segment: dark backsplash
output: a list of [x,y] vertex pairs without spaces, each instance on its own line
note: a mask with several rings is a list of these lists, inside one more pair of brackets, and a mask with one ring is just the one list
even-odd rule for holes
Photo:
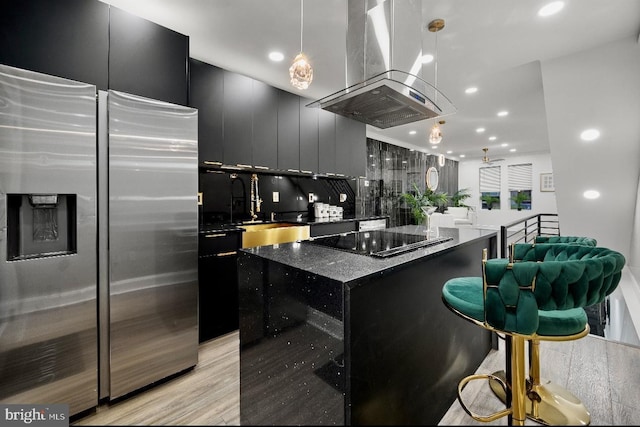
[[[271,212],[275,213],[275,220],[282,221],[294,220],[300,215],[303,220],[312,220],[312,205],[309,201],[309,193],[314,193],[315,201],[343,207],[343,216],[347,218],[355,216],[356,194],[357,181],[350,179],[281,175],[258,173],[258,192],[262,202],[257,220],[271,220]],[[250,214],[251,204],[250,195],[251,173],[201,169],[199,176],[199,187],[203,195],[203,201],[201,223],[205,225],[235,223],[251,219]],[[273,192],[279,192],[279,202],[273,202]],[[341,203],[339,194],[346,194],[346,201]]]

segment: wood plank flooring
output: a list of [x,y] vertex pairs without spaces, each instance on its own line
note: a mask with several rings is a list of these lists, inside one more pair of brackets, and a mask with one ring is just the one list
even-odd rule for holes
[[[88,415],[72,421],[71,425],[239,425],[239,337],[236,331],[202,344],[199,351],[199,363],[195,368],[177,377],[111,405],[104,404]],[[576,341],[555,343],[541,342],[541,375],[570,390],[579,397],[591,412],[592,425],[640,425],[640,348],[591,335]],[[465,399],[476,413],[488,413],[503,407],[484,382],[478,381],[465,388]],[[476,425],[483,424],[506,425],[506,418],[489,423],[475,422],[463,410],[456,400],[442,419],[439,425]],[[477,371],[480,373],[490,373],[504,368],[504,352],[500,349],[491,352]],[[528,420],[527,425],[538,425]]]

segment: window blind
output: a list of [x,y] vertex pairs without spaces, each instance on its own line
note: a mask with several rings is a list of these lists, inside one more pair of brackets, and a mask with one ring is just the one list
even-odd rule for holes
[[508,165],[508,191],[515,191],[532,190],[532,164],[518,164],[516,165]]
[[500,166],[494,166],[492,167],[484,167],[479,169],[480,176],[479,177],[480,193],[491,192],[500,192]]

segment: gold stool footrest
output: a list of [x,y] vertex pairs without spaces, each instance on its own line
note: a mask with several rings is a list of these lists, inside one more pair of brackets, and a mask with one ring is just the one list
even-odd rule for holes
[[[544,381],[544,384],[532,385],[527,380],[527,397],[525,401],[527,417],[539,423],[547,425],[589,425],[591,420],[589,412],[579,399],[569,391],[549,381]],[[505,375],[505,371],[498,371],[494,373],[489,381],[490,386],[495,395],[504,403],[506,399],[506,394],[503,387]]]
[[506,397],[506,389],[507,385],[505,381],[497,376],[492,374],[476,374],[465,377],[458,383],[458,391],[457,393],[460,404],[465,412],[474,419],[481,422],[491,422],[508,415],[512,414],[512,409],[510,408],[487,415],[479,415],[472,412],[463,401],[462,396],[462,392],[468,383],[475,380],[489,380],[490,384],[494,382],[500,383],[503,388],[503,393]]

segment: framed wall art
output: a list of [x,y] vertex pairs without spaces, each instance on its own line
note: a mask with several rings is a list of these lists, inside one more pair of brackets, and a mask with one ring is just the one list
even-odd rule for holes
[[555,190],[554,182],[552,173],[541,173],[540,176],[540,191],[543,192],[554,192]]

